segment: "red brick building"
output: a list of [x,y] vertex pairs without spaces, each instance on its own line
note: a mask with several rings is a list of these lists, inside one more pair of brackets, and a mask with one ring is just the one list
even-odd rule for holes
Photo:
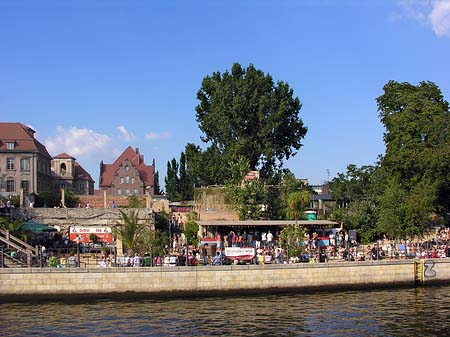
[[100,189],[106,190],[107,195],[127,196],[132,195],[144,195],[147,193],[154,195],[160,194],[159,185],[159,175],[155,167],[155,161],[150,165],[144,164],[144,156],[140,154],[137,147],[134,151],[130,145],[112,164],[104,164],[102,160],[100,164]]

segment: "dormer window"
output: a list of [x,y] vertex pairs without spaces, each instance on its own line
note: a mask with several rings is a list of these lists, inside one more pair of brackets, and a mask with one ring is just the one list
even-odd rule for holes
[[6,143],[7,147],[7,150],[14,150],[15,146],[15,143],[13,142],[8,142]]

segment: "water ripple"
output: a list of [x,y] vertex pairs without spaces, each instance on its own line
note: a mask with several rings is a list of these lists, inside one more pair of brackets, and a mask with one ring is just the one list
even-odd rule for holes
[[445,323],[450,322],[450,299],[447,295],[450,290],[450,286],[420,288],[364,291],[326,292],[307,294],[264,295],[187,299],[156,300],[152,299],[109,300],[61,301],[0,304],[0,334],[6,336],[162,336],[345,336],[444,336],[448,334],[448,328]]

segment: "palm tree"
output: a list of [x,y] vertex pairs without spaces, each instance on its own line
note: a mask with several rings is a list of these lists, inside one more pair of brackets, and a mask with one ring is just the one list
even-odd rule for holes
[[303,214],[306,209],[306,207],[309,203],[310,199],[310,194],[308,190],[304,190],[300,191],[291,192],[288,196],[287,201],[288,206],[287,213],[289,217],[293,217],[297,225],[297,220],[302,217]]
[[122,221],[118,221],[112,228],[113,233],[121,240],[126,248],[132,253],[137,250],[139,245],[148,229],[148,225],[139,222],[139,217],[138,219],[139,211],[137,210],[130,210],[129,214],[128,214],[122,210],[118,210],[121,213]]

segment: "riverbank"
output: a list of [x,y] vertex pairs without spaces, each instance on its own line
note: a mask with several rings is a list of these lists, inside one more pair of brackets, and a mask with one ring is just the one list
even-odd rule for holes
[[73,268],[67,269],[45,268],[0,269],[0,298],[20,298],[33,296],[41,298],[51,298],[69,296],[73,298],[87,296],[128,296],[136,294],[159,297],[165,296],[178,297],[193,295],[218,295],[230,293],[265,293],[287,291],[299,291],[368,288],[407,286],[450,283],[450,259],[428,259],[422,260],[369,261],[359,262],[336,262],[308,264],[262,265],[201,266],[191,267],[155,267],[133,268]]

